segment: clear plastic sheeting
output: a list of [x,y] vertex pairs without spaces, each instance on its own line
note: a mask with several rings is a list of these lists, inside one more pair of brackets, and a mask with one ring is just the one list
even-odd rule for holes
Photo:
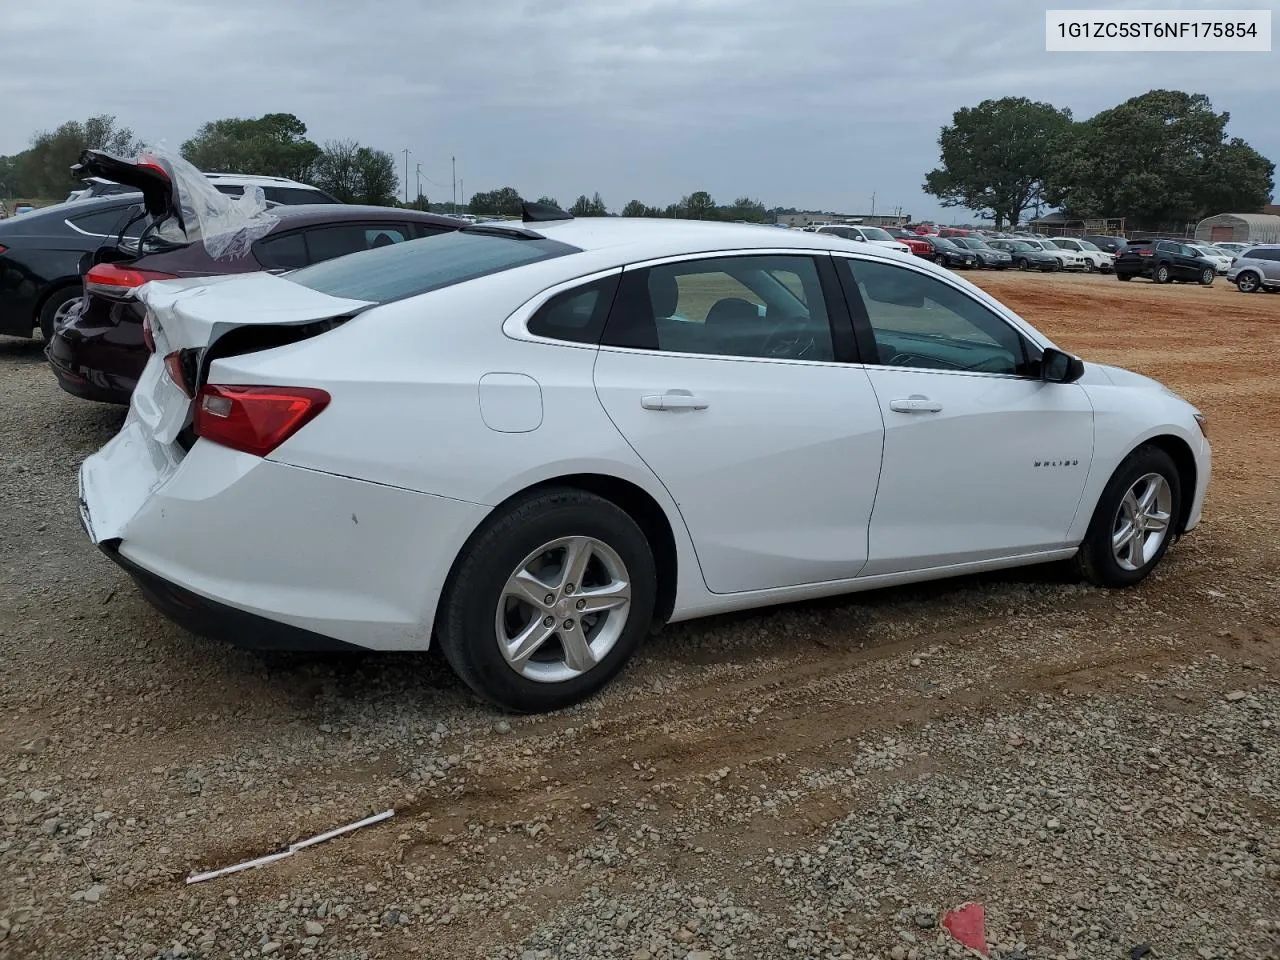
[[218,260],[239,258],[248,255],[252,244],[270,232],[278,222],[278,218],[270,214],[263,190],[257,186],[246,185],[241,196],[220,193],[204,174],[177,152],[161,146],[148,146],[140,150],[137,160],[138,165],[153,166],[164,171],[172,183],[176,209],[155,232],[162,239],[177,243],[202,243],[209,255]]

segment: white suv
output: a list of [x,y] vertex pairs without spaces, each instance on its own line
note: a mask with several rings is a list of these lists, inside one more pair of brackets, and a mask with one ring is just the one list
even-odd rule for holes
[[1062,249],[1079,253],[1088,261],[1087,270],[1108,273],[1114,271],[1114,255],[1102,250],[1090,241],[1071,238],[1059,237],[1052,240],[1052,244]]
[[822,234],[830,234],[857,241],[869,243],[906,253],[910,253],[910,247],[879,227],[854,225],[850,224],[825,224],[817,227],[816,232]]
[[[341,202],[319,188],[283,177],[248,175],[210,172],[205,175],[219,192],[235,196],[242,195],[246,186],[260,186],[263,190],[265,199],[270,203],[292,205],[298,204],[337,203]],[[71,192],[66,201],[71,201],[116,194],[137,192],[133,188],[97,177],[85,178],[86,188]]]

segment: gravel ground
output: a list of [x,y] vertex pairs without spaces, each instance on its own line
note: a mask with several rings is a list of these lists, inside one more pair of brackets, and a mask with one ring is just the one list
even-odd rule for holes
[[[1069,349],[1158,377],[1206,409],[1217,462],[1206,521],[1140,589],[1114,594],[1074,584],[1055,568],[952,581],[681,625],[656,636],[625,676],[592,702],[552,716],[507,718],[476,702],[434,655],[261,658],[186,634],[150,610],[126,578],[86,543],[74,510],[75,466],[119,427],[123,413],[59,393],[32,342],[0,340],[0,823],[0,958],[287,957],[679,960],[722,958],[940,958],[966,955],[940,927],[942,913],[970,900],[985,905],[992,957],[1009,958],[1172,958],[1280,958],[1280,643],[1280,483],[1280,297],[1091,277],[983,275],[978,279]],[[390,807],[395,818],[252,872],[187,887],[188,873],[224,866]]]

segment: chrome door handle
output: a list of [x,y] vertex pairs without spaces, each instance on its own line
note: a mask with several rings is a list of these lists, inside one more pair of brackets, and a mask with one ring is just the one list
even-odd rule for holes
[[680,410],[705,410],[708,406],[708,401],[687,392],[670,391],[664,394],[642,396],[641,405],[644,409],[657,411]]
[[941,403],[930,399],[922,395],[916,394],[908,398],[891,400],[889,406],[892,411],[904,413],[928,413],[939,412],[943,409]]

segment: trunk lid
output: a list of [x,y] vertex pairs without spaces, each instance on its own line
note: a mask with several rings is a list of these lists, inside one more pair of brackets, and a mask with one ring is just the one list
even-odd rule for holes
[[[155,282],[142,287],[137,295],[147,310],[147,323],[155,346],[135,388],[126,420],[120,433],[81,465],[80,496],[83,525],[95,543],[121,539],[128,523],[151,495],[177,471],[191,444],[190,430],[194,401],[216,358],[267,349],[323,333],[372,305],[367,301],[334,298],[267,273]],[[176,352],[190,375],[190,393],[176,382],[166,366],[166,357]]]
[[73,173],[84,178],[95,177],[139,189],[143,196],[143,204],[148,214],[157,222],[173,218],[180,229],[185,229],[178,193],[177,181],[171,162],[159,157],[141,156],[133,160],[126,160],[99,150],[85,150],[81,156],[80,161],[71,168]]
[[98,150],[86,150],[71,169],[76,176],[96,177],[138,189],[143,194],[143,207],[152,222],[137,243],[133,254],[150,252],[147,238],[154,238],[166,245],[183,245],[201,242],[210,256],[218,260],[247,257],[253,243],[270,232],[279,220],[268,212],[269,205],[261,188],[254,186],[245,187],[241,195],[233,196],[220,193],[205,175],[177,153],[162,147],[146,147],[135,158],[123,158]]

